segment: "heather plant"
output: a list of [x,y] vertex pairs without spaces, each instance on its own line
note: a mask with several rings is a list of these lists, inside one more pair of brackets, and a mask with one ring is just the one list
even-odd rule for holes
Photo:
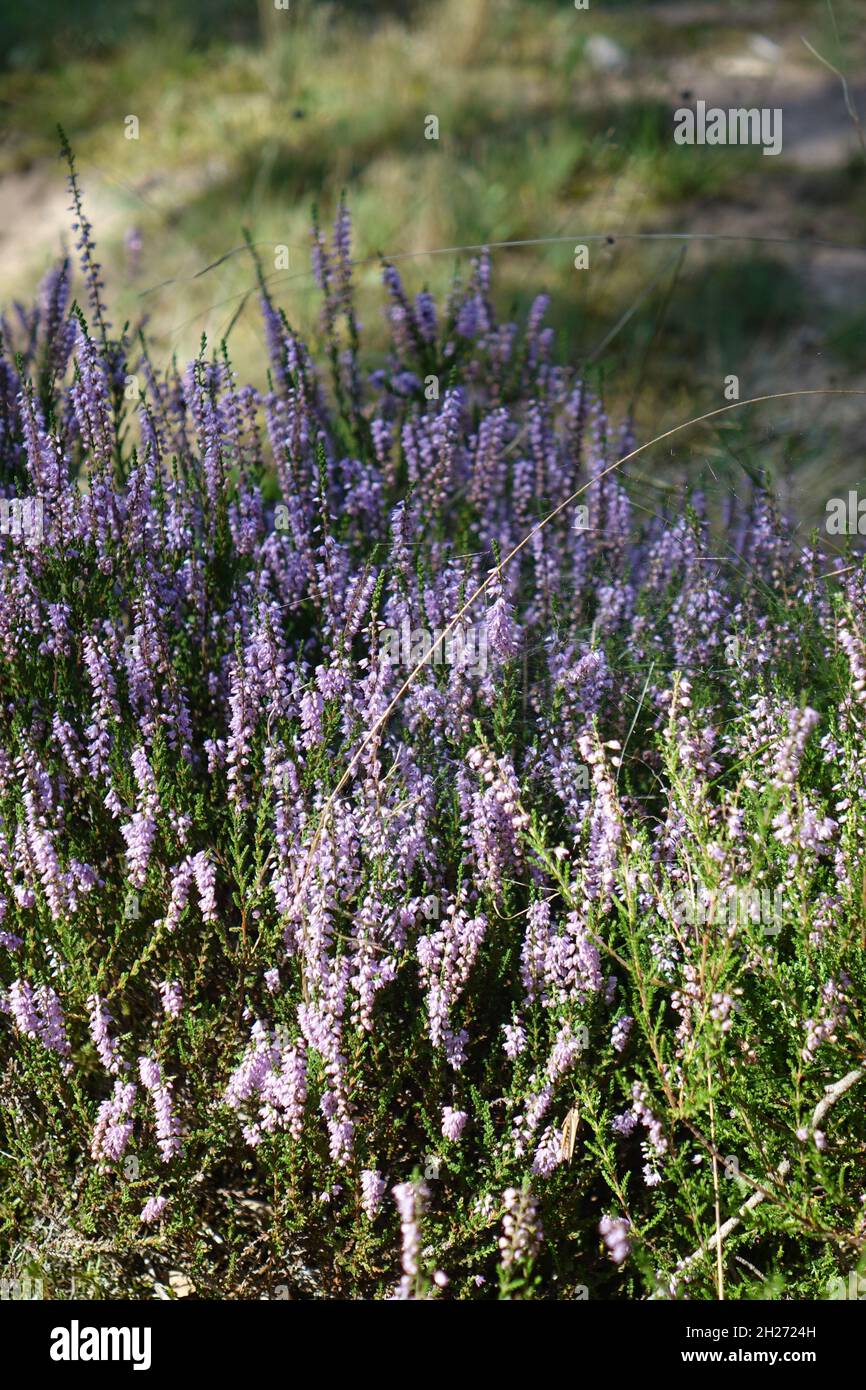
[[[866,574],[857,554],[841,564],[801,538],[758,484],[715,500],[695,486],[666,490],[648,510],[616,462],[634,449],[632,423],[609,421],[599,392],[556,352],[541,297],[522,326],[497,318],[487,253],[441,303],[406,290],[393,264],[381,271],[390,351],[371,371],[353,303],[349,212],[341,206],[331,238],[315,226],[311,253],[322,302],[320,347],[301,342],[258,274],[268,389],[240,384],[226,343],[206,344],[187,368],[153,362],[143,336],[112,324],[72,158],[67,147],[82,289],[66,261],[45,280],[38,304],[2,318],[0,480],[14,520],[0,535],[0,981],[2,985],[2,1234],[8,1278],[39,1277],[46,1295],[137,1296],[487,1298],[828,1297],[863,1266],[864,733]],[[415,666],[382,634],[437,633]],[[436,662],[444,632],[484,630],[484,662],[462,641]]]

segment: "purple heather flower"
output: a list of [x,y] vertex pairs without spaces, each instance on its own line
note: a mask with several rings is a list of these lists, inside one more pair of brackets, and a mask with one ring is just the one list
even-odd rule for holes
[[170,903],[164,921],[166,930],[172,932],[176,929],[183,911],[187,905],[194,877],[193,863],[191,859],[185,859],[172,872],[173,876]]
[[447,1058],[455,1069],[459,1069],[465,1060],[468,1037],[464,1029],[455,1030],[451,1021],[451,1014],[467,982],[487,927],[484,916],[469,917],[462,908],[455,908],[438,930],[420,938],[417,949],[421,982],[426,991],[426,1002],[430,1039],[434,1046],[443,1047]]
[[505,1036],[504,1051],[510,1060],[515,1060],[525,1049],[527,1040],[525,1028],[518,1022],[501,1025]]
[[501,573],[497,570],[488,586],[487,593],[491,603],[487,613],[487,636],[490,650],[501,659],[509,659],[517,653],[519,644],[518,631],[513,619],[513,609],[504,596]]
[[822,986],[820,1010],[816,1018],[809,1018],[805,1020],[806,1040],[801,1055],[803,1062],[808,1064],[813,1061],[818,1050],[824,1043],[837,1041],[837,1031],[848,1015],[847,995],[848,976],[838,978],[832,977]]
[[47,1050],[57,1053],[62,1059],[61,1065],[66,1072],[70,1069],[69,1057],[72,1050],[66,1032],[63,1011],[57,995],[48,984],[40,984],[34,989],[27,980],[17,979],[10,987],[7,1006],[21,1032],[29,1037],[40,1040]]
[[160,1195],[149,1198],[141,1212],[139,1219],[142,1224],[151,1224],[158,1220],[165,1210],[169,1203],[169,1199],[164,1196]]
[[112,1035],[110,1029],[113,1019],[105,1001],[94,993],[87,999],[87,1005],[90,1012],[90,1034],[103,1065],[110,1074],[117,1074],[124,1066],[117,1040]]
[[386,1183],[378,1169],[364,1169],[361,1173],[361,1205],[368,1218],[372,1221],[376,1216],[386,1189]]
[[528,1185],[519,1190],[510,1186],[503,1194],[504,1215],[502,1225],[502,1235],[499,1240],[500,1263],[504,1270],[530,1265],[537,1255],[540,1248],[543,1233],[536,1202]]
[[108,758],[113,743],[112,730],[119,718],[120,711],[117,699],[116,686],[108,657],[95,639],[87,635],[84,639],[84,658],[94,695],[91,719],[87,732],[90,772],[93,777],[98,779],[108,774]]
[[171,1018],[178,1018],[182,1012],[183,1002],[182,988],[178,980],[167,980],[159,983],[158,988],[163,1009],[166,1015]]
[[625,1049],[635,1020],[629,1015],[623,1015],[615,1022],[611,1034],[611,1044],[615,1052],[621,1053]]
[[627,1218],[616,1218],[605,1214],[599,1223],[599,1230],[609,1254],[614,1263],[622,1264],[630,1252],[631,1247],[628,1235],[630,1228],[630,1223]]
[[253,1148],[260,1143],[263,1133],[287,1129],[296,1140],[302,1135],[307,1094],[307,1055],[303,1039],[288,1047],[273,1035],[262,1022],[257,1020],[251,1030],[251,1039],[243,1058],[230,1079],[223,1097],[225,1103],[248,1118],[244,1128],[245,1139]]
[[119,1078],[115,1082],[112,1096],[100,1104],[91,1145],[91,1155],[96,1160],[117,1161],[122,1157],[132,1134],[133,1126],[132,1109],[138,1089],[134,1083],[127,1083]]
[[442,1108],[442,1133],[445,1138],[455,1142],[459,1141],[468,1120],[468,1115],[465,1111],[454,1109],[448,1105]]
[[216,903],[215,894],[216,876],[214,867],[206,853],[200,852],[193,857],[192,867],[199,896],[199,905],[204,921],[211,922],[216,920]]
[[555,1126],[547,1126],[535,1151],[531,1168],[533,1174],[546,1177],[551,1175],[555,1169],[564,1159],[562,1148],[562,1136]]
[[820,715],[808,706],[802,709],[790,708],[787,715],[788,733],[777,749],[774,767],[774,783],[778,786],[791,786],[797,779],[807,741],[811,733],[820,721]]
[[173,1093],[172,1084],[164,1080],[159,1062],[152,1058],[139,1057],[139,1074],[142,1085],[150,1092],[154,1105],[157,1139],[157,1143],[163,1162],[168,1162],[181,1151],[180,1134],[180,1127],[173,1110]]
[[22,979],[16,979],[8,991],[7,1006],[19,1030],[28,1036],[34,1038],[39,1036],[40,1021],[36,1006],[35,993],[29,982]]
[[129,868],[129,879],[134,888],[144,888],[148,865],[153,849],[156,833],[156,825],[151,816],[145,813],[136,812],[129,823],[121,826],[121,832],[127,844],[127,861]]
[[392,1194],[397,1205],[401,1224],[401,1262],[403,1272],[396,1297],[406,1300],[413,1298],[415,1285],[419,1272],[420,1240],[419,1220],[429,1197],[429,1190],[425,1182],[404,1182],[393,1187]]

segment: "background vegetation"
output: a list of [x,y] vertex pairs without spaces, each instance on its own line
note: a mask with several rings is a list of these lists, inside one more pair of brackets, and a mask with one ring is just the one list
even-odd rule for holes
[[[311,204],[328,220],[345,187],[355,224],[359,305],[372,348],[385,340],[376,294],[378,252],[407,256],[400,268],[410,288],[442,289],[468,257],[442,248],[561,237],[560,243],[497,250],[495,273],[505,299],[521,312],[539,289],[550,292],[552,320],[570,357],[586,362],[649,431],[720,403],[723,377],[735,371],[743,394],[863,381],[866,253],[815,246],[816,240],[859,243],[866,209],[863,154],[838,81],[801,41],[847,72],[856,105],[865,41],[853,3],[598,3],[580,12],[567,0],[446,0],[423,4],[291,2],[289,11],[232,0],[174,6],[149,0],[119,7],[93,0],[70,6],[7,7],[0,21],[0,99],[6,127],[0,149],[0,300],[27,296],[67,235],[66,197],[56,162],[56,122],[63,121],[77,153],[92,215],[123,314],[134,322],[145,313],[154,350],[189,358],[204,331],[214,340],[231,326],[232,351],[241,373],[258,371],[255,317],[243,303],[254,278],[247,254],[238,252],[247,225],[268,263],[277,244],[289,247],[290,270],[273,276],[272,290],[293,323],[308,334],[318,326],[308,247]],[[811,401],[773,413],[773,455],[782,472],[798,469],[798,498],[807,523],[823,513],[828,469],[842,488],[859,477],[857,408]],[[679,148],[672,141],[672,111],[699,96],[725,104],[771,103],[784,109],[784,151],[779,159],[741,148]],[[573,270],[573,247],[580,233],[618,237],[592,246],[589,272]],[[697,233],[732,238],[721,242],[624,239],[628,234]],[[439,141],[423,139],[427,114],[440,119]],[[123,137],[128,113],[140,119],[140,139]],[[140,253],[131,259],[124,245],[140,233]],[[802,238],[796,246],[759,238]]]

